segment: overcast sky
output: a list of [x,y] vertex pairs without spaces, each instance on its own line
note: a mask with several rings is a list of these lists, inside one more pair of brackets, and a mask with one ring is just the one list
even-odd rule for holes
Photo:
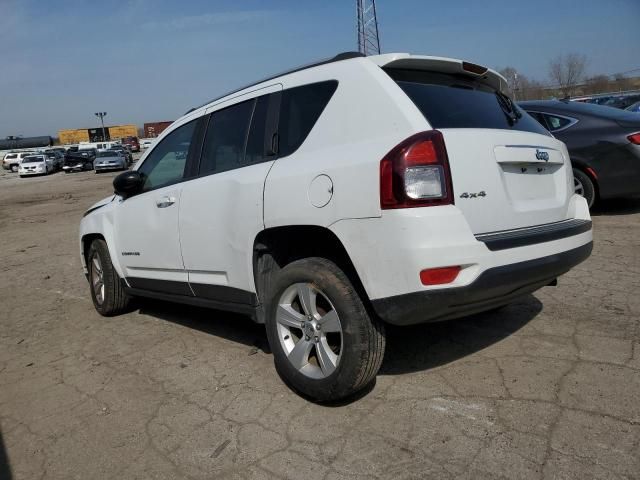
[[[95,111],[107,111],[106,124],[115,124],[173,120],[188,110],[229,90],[293,66],[357,49],[354,0],[276,0],[268,1],[194,0],[171,1],[153,0],[0,0],[0,139],[8,135],[56,135],[60,128],[89,128],[96,125]],[[378,9],[382,50],[457,57],[497,68],[513,66],[528,76],[547,82],[548,59],[560,53],[577,52],[588,56],[590,73],[613,73],[640,68],[640,0],[379,0]]]

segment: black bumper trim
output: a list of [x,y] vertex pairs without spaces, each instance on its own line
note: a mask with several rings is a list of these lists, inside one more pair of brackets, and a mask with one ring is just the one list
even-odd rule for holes
[[506,304],[522,296],[549,284],[555,279],[588,258],[594,245],[590,242],[580,247],[549,256],[523,262],[496,267],[485,271],[471,285],[438,290],[423,291],[372,300],[372,306],[380,318],[389,323],[397,325],[408,325],[452,319],[492,309]]
[[525,246],[552,241],[577,235],[591,230],[592,224],[591,220],[574,219],[559,222],[503,232],[498,232],[476,235],[476,239],[486,244],[490,251],[494,251]]

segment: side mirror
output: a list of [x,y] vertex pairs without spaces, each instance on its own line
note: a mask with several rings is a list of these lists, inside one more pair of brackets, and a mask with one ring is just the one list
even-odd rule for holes
[[115,177],[113,182],[114,192],[125,199],[133,196],[141,192],[144,182],[143,176],[138,171],[127,171]]

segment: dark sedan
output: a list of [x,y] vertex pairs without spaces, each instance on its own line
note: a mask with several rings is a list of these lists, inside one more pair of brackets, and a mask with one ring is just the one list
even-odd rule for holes
[[74,151],[68,151],[65,156],[63,167],[62,167],[66,174],[74,171],[93,170],[93,162],[97,153],[95,149],[84,149],[86,150]]
[[591,104],[553,100],[521,102],[520,106],[535,118],[557,138],[566,144],[570,155],[573,168],[576,193],[583,195],[591,207],[597,199],[629,196],[640,193],[640,115],[615,108]]

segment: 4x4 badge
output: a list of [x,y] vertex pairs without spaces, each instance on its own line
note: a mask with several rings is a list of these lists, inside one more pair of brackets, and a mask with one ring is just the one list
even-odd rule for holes
[[543,160],[546,162],[550,161],[549,160],[549,153],[543,150],[537,149],[536,150],[536,158],[539,160]]
[[485,191],[481,191],[477,193],[471,193],[465,192],[460,195],[460,198],[465,198],[465,199],[469,198],[473,198],[484,197],[487,195]]

